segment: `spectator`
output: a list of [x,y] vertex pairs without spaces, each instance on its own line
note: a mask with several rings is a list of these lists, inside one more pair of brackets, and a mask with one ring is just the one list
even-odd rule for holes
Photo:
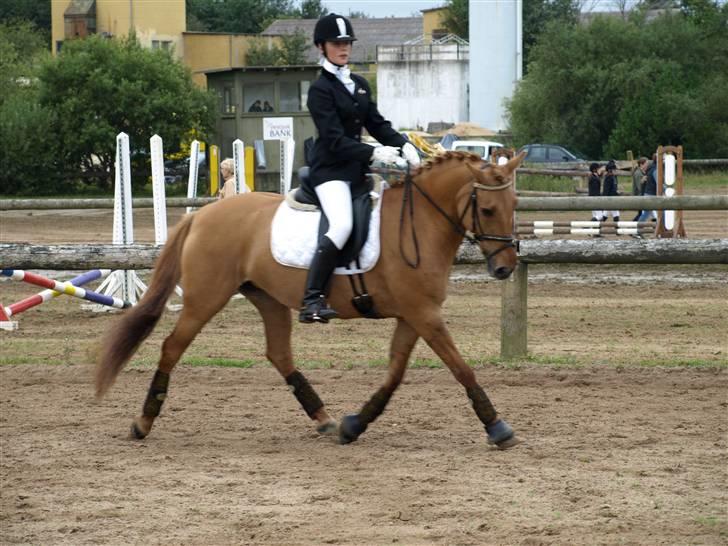
[[260,112],[262,111],[261,102],[260,100],[256,100],[249,108],[248,112]]
[[[591,163],[590,168],[590,175],[588,181],[588,195],[592,197],[601,196],[601,166],[597,163]],[[591,221],[600,221],[604,215],[604,210],[593,210]]]
[[[657,196],[657,157],[654,153],[652,162],[648,170],[647,169],[646,180],[643,195],[648,196]],[[656,221],[657,215],[656,211],[643,210],[638,220],[640,222],[648,221],[652,216],[652,221]]]
[[224,183],[218,195],[220,199],[228,198],[237,194],[234,173],[234,163],[232,158],[225,158],[220,164],[220,170]]
[[[640,157],[632,174],[632,196],[640,196],[644,194],[644,189],[646,184],[647,178],[646,174],[648,166],[648,159],[645,157]],[[632,220],[637,221],[642,212],[640,209]]]
[[264,101],[263,107],[263,111],[266,112],[273,112],[274,110],[273,108],[268,101]]
[[[617,166],[615,160],[610,160],[606,166],[606,175],[604,179],[602,195],[608,197],[619,196],[618,185],[618,179],[616,174]],[[612,210],[610,211],[604,211],[602,219],[605,222],[608,218],[608,212],[611,212],[611,215],[614,222],[620,222],[620,214],[619,210]]]

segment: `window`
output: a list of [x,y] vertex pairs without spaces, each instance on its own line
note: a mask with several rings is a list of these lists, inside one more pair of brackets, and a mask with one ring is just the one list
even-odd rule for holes
[[280,112],[296,112],[307,111],[307,96],[310,85],[310,81],[301,81],[299,82],[281,82],[279,87],[280,97]]
[[223,114],[234,114],[236,111],[236,107],[233,101],[234,94],[233,93],[233,85],[227,85],[223,87],[222,96],[222,106],[221,110]]
[[161,49],[168,50],[170,49],[172,45],[172,41],[166,40],[152,40],[151,45],[152,43],[152,49]]
[[534,146],[530,148],[527,157],[528,161],[533,162],[546,162],[546,149],[542,146]]
[[243,104],[244,112],[256,113],[259,112],[273,112],[275,103],[274,96],[274,83],[256,83],[246,84],[243,89]]

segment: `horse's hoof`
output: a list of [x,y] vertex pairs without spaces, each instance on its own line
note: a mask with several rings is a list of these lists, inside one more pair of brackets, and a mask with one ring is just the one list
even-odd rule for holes
[[334,421],[330,421],[318,426],[316,429],[317,433],[323,436],[332,436],[337,434],[338,430],[337,423]]
[[342,445],[354,442],[365,431],[367,427],[361,423],[358,415],[354,414],[355,415],[348,415],[343,418],[339,427],[339,440]]
[[[486,426],[486,430],[488,437],[488,443],[496,446],[502,449],[505,449],[504,445],[515,437],[513,430],[504,419],[500,419],[496,422]],[[506,447],[512,447],[511,445]]]
[[521,440],[516,436],[514,435],[510,438],[502,441],[495,444],[495,447],[500,450],[505,450],[513,447],[521,443]]
[[131,425],[130,434],[130,438],[136,440],[142,440],[149,434],[143,432],[136,422],[135,420]]

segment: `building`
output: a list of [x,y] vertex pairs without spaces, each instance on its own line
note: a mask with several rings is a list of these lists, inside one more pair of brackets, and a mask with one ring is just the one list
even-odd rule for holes
[[280,136],[271,132],[270,128],[276,125],[289,131],[295,142],[293,169],[294,174],[304,163],[304,140],[316,134],[315,126],[306,106],[308,91],[311,83],[317,78],[320,67],[316,65],[277,67],[240,67],[211,71],[206,74],[209,88],[215,91],[219,98],[219,114],[214,141],[220,148],[222,157],[232,156],[232,141],[240,138],[246,146],[252,146],[258,141],[256,148],[265,158],[265,168],[256,171],[256,190],[277,191],[280,177]]
[[378,102],[380,109],[392,122],[394,127],[401,130],[406,129],[426,130],[430,124],[439,122],[456,123],[469,120],[468,99],[468,73],[470,50],[467,41],[454,37],[447,37],[435,42],[425,43],[403,44],[398,46],[380,47],[377,59],[377,78]]
[[57,54],[61,49],[65,40],[85,37],[91,34],[97,34],[108,37],[126,37],[133,31],[142,45],[151,48],[173,49],[178,58],[183,59],[185,50],[182,35],[186,27],[186,17],[185,0],[51,0],[52,36],[52,54]]
[[[355,64],[368,64],[376,62],[378,46],[385,46],[398,45],[416,39],[422,35],[422,25],[423,19],[418,17],[408,18],[358,18],[351,21],[357,38],[353,48],[350,63]],[[261,33],[261,36],[274,37],[302,32],[311,39],[311,45],[307,52],[306,62],[317,63],[320,55],[312,40],[314,28],[317,21],[312,19],[286,19],[275,21]]]

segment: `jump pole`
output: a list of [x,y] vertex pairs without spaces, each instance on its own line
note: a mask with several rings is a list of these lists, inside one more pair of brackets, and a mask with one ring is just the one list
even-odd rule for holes
[[[18,328],[18,321],[10,321],[10,317],[14,316],[63,294],[64,293],[51,289],[47,289],[5,307],[0,304],[0,329],[9,330],[14,330]],[[106,277],[112,272],[108,269],[95,269],[82,274],[67,281],[69,283],[75,286],[80,286],[98,279]]]
[[[683,165],[683,146],[659,146],[657,150],[657,195],[670,197],[684,194]],[[658,217],[656,238],[685,238],[686,234],[683,221],[683,210],[664,210]]]
[[[197,198],[198,168],[199,146],[199,141],[193,140],[190,147],[190,158],[188,180],[187,198]],[[187,207],[186,212],[189,213],[192,211],[192,207]]]
[[[124,245],[133,244],[133,218],[131,190],[131,177],[129,143],[129,136],[122,132],[117,135],[117,144],[115,166],[115,188],[113,234],[113,244]],[[135,271],[124,271],[119,270],[112,272],[97,290],[104,295],[112,297],[119,294],[122,300],[135,304],[147,288],[138,276]],[[108,306],[93,306],[93,310],[99,311],[108,310]]]
[[247,193],[247,192],[251,191],[246,184],[246,174],[245,155],[244,142],[237,138],[233,143],[233,152],[234,172],[236,191],[237,194]]
[[[154,212],[155,242],[155,246],[161,246],[166,243],[168,235],[166,205],[166,190],[164,176],[163,145],[163,140],[160,136],[155,134],[150,139]],[[168,309],[176,311],[181,309],[181,305],[167,304]],[[180,297],[184,296],[183,295],[182,289],[177,285],[174,292]]]
[[[132,305],[130,302],[79,287],[74,285],[69,282],[61,282],[33,273],[21,270],[5,269],[1,269],[0,274],[13,279],[35,285],[85,300],[92,301],[99,304],[120,309],[128,308]],[[4,308],[5,314],[10,308]]]

